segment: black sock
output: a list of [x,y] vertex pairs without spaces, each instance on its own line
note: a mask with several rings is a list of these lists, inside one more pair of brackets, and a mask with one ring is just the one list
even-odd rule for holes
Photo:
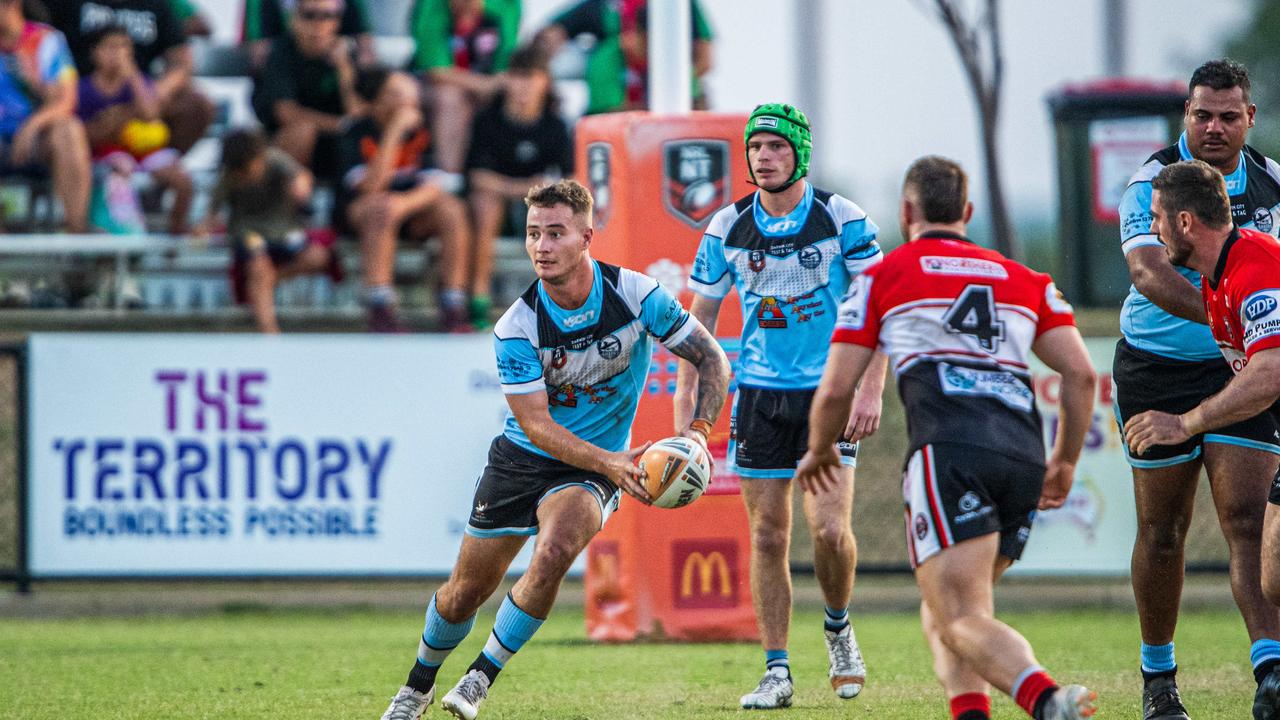
[[413,668],[410,672],[405,684],[415,690],[422,693],[427,693],[433,686],[440,666],[433,667],[424,665],[420,662],[416,662]]
[[1045,707],[1054,694],[1058,690],[1058,686],[1054,685],[1043,690],[1036,700],[1034,705],[1033,716],[1034,720],[1043,720],[1043,715]]
[[957,718],[954,720],[990,720],[990,715],[979,710],[970,710],[963,713]]
[[495,682],[497,676],[500,672],[502,668],[494,663],[482,652],[471,665],[468,670],[479,670],[485,674],[491,685]]
[[1256,682],[1260,685],[1265,677],[1271,673],[1273,669],[1280,665],[1280,660],[1272,659],[1261,663],[1253,670]]
[[1142,669],[1141,672],[1145,683],[1153,680],[1159,678],[1167,677],[1171,678],[1175,676],[1177,671],[1176,665],[1174,668],[1167,670],[1153,672]]

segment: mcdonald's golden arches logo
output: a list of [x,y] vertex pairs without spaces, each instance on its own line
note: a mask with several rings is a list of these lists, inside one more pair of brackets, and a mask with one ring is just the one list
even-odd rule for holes
[[738,581],[742,571],[739,562],[737,542],[730,538],[676,540],[672,545],[672,579],[673,605],[678,608],[730,608],[738,605]]

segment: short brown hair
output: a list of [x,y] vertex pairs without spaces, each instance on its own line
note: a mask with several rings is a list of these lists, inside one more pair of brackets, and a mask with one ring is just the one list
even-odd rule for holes
[[583,215],[586,219],[586,223],[589,227],[592,221],[593,199],[588,189],[573,179],[565,179],[557,182],[536,186],[530,189],[524,199],[526,207],[535,207],[548,208],[561,204],[569,206],[574,215]]
[[1217,169],[1199,159],[1174,163],[1162,169],[1152,182],[1152,189],[1161,193],[1161,205],[1166,214],[1171,215],[1185,211],[1192,213],[1208,226],[1219,228],[1232,224],[1231,206],[1224,178]]
[[963,220],[967,201],[967,176],[958,163],[939,156],[925,156],[914,162],[907,171],[902,191],[922,213],[924,221],[932,223],[953,223]]

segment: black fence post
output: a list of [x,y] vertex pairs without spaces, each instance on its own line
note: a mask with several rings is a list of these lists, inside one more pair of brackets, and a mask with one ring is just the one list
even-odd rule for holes
[[15,417],[17,425],[15,430],[16,448],[15,466],[17,474],[17,566],[16,589],[19,594],[29,594],[31,590],[28,535],[29,523],[29,490],[30,474],[28,452],[29,409],[28,404],[28,346],[25,341],[13,348],[16,374]]

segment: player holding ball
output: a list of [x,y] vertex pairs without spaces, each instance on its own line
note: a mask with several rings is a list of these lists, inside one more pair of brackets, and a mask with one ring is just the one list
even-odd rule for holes
[[586,187],[567,179],[529,191],[526,247],[538,279],[505,313],[494,328],[498,373],[510,407],[504,432],[493,441],[487,464],[477,485],[472,512],[452,575],[430,600],[416,660],[407,680],[382,717],[386,720],[417,720],[434,699],[436,675],[445,658],[470,633],[478,608],[496,589],[529,536],[539,536],[530,564],[502,603],[484,649],[441,703],[444,709],[459,718],[474,720],[500,671],[539,628],[550,612],[565,573],[617,506],[622,490],[649,504],[637,460],[651,444],[629,449],[631,427],[653,354],[651,336],[696,368],[696,397],[692,419],[680,434],[697,442],[706,453],[706,433],[723,408],[731,369],[716,339],[654,280],[636,272],[591,259],[593,199]]

